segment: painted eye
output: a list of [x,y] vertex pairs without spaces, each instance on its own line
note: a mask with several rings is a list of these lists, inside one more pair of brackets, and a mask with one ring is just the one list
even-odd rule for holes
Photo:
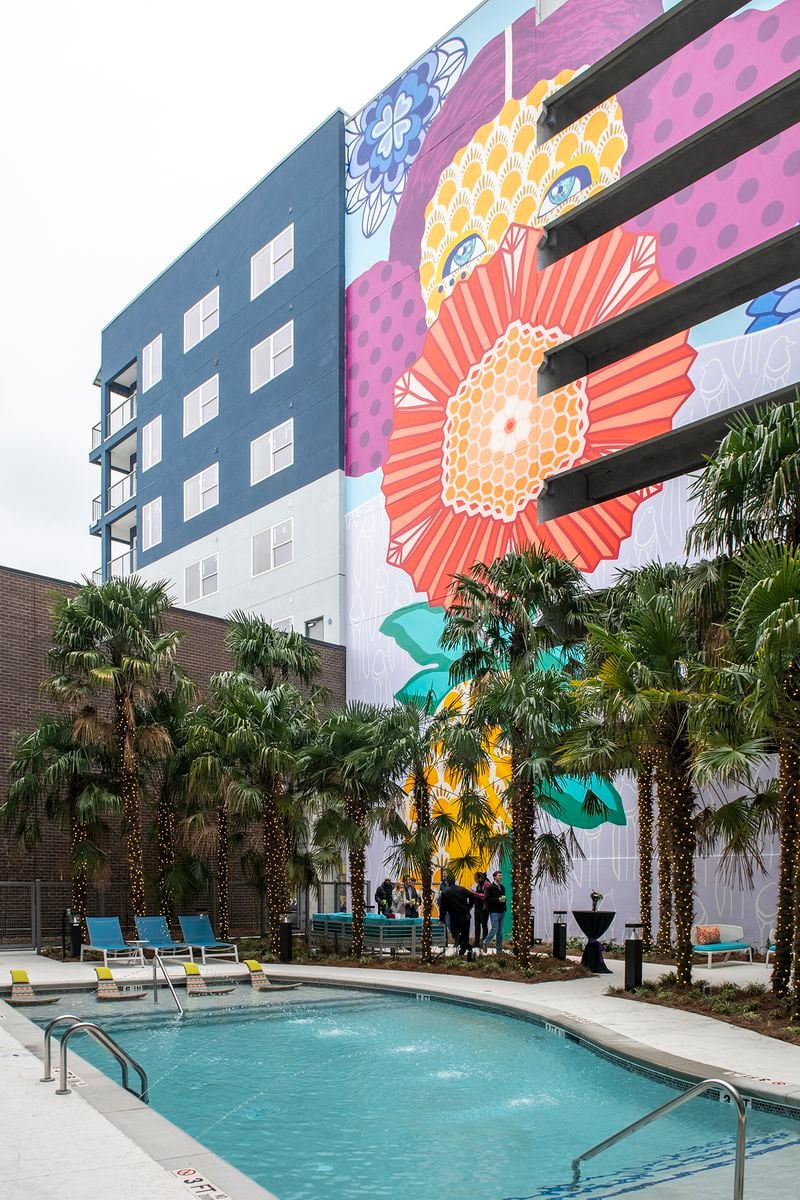
[[589,169],[582,165],[570,168],[561,175],[549,186],[541,205],[538,214],[540,218],[548,215],[567,200],[573,197],[592,184],[592,178]]
[[484,240],[479,234],[473,233],[462,239],[450,252],[445,261],[443,271],[443,279],[459,271],[486,251],[486,246]]

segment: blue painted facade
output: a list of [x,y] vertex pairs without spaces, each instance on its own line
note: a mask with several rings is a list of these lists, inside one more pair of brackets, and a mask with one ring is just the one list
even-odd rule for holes
[[[104,329],[99,384],[102,389],[102,443],[89,457],[100,464],[103,498],[111,481],[110,451],[137,431],[136,452],[141,462],[141,429],[158,415],[162,418],[162,461],[143,472],[137,468],[137,497],[101,517],[91,528],[103,538],[103,576],[109,560],[125,548],[110,541],[110,528],[128,510],[162,497],[162,541],[147,552],[138,547],[136,565],[144,566],[344,466],[344,349],[344,168],[343,115],[335,113],[225,215]],[[251,487],[250,483],[250,441],[292,417],[294,421],[294,464]],[[250,349],[292,319],[294,323],[294,366],[250,394]],[[292,223],[294,227],[294,268],[251,302],[250,295],[251,256]],[[109,382],[138,358],[137,414],[134,421],[107,438],[107,413],[121,397],[109,399]],[[219,415],[184,438],[183,434],[183,397],[217,373],[219,377]],[[216,461],[219,465],[219,504],[187,521],[183,520],[183,483]],[[184,354],[183,314],[218,285],[219,289],[219,328]],[[142,349],[160,333],[162,337],[162,379],[142,393]]]

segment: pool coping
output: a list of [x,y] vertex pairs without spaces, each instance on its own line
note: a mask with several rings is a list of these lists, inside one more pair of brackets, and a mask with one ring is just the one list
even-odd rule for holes
[[[483,1010],[491,1010],[538,1024],[620,1064],[625,1069],[656,1078],[672,1086],[690,1086],[704,1079],[714,1079],[733,1084],[751,1107],[800,1120],[800,1089],[773,1083],[657,1049],[584,1018],[577,1018],[536,1000],[494,993],[487,980],[460,979],[476,986],[468,991],[451,987],[441,977],[409,980],[399,972],[384,980],[366,980],[357,969],[337,968],[343,977],[332,979],[307,966],[300,970],[282,969],[280,979],[361,991],[425,997]],[[167,1171],[192,1166],[234,1200],[278,1200],[271,1193],[77,1055],[72,1055],[73,1070],[84,1083],[92,1083],[80,1096]],[[42,1028],[0,998],[0,1013],[4,1027],[21,1045],[42,1062]],[[88,988],[75,985],[59,991],[84,991]]]

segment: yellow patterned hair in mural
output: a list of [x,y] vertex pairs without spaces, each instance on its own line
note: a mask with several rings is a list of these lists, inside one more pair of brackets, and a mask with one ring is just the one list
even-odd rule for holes
[[540,227],[619,178],[622,158],[628,146],[621,109],[614,96],[542,145],[536,145],[537,123],[545,98],[567,83],[577,72],[563,71],[553,80],[540,81],[523,100],[509,99],[495,119],[478,129],[472,140],[442,173],[436,192],[427,209],[421,249],[420,277],[428,324],[435,320],[443,299],[488,255],[495,253],[511,223]]

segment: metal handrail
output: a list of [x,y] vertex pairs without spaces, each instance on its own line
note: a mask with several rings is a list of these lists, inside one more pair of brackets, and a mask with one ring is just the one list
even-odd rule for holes
[[44,1033],[44,1049],[43,1053],[44,1065],[44,1073],[41,1082],[53,1082],[53,1077],[51,1067],[51,1042],[54,1028],[60,1024],[69,1021],[74,1025],[80,1023],[84,1019],[73,1014],[63,1014],[51,1020],[46,1027]]
[[128,1067],[132,1066],[139,1074],[141,1085],[139,1097],[144,1103],[149,1103],[148,1079],[146,1073],[139,1063],[134,1059],[108,1034],[97,1023],[86,1021],[80,1021],[69,1028],[64,1034],[60,1043],[59,1067],[60,1085],[56,1090],[57,1095],[69,1094],[71,1090],[67,1085],[67,1051],[69,1039],[76,1033],[86,1032],[111,1053],[121,1067],[122,1087],[134,1095],[138,1095],[128,1084]]
[[153,963],[153,997],[154,1003],[158,1004],[157,966],[160,966],[161,970],[176,1006],[181,1017],[185,1015],[184,1010],[171,981],[163,961],[157,950],[154,950]]
[[572,1188],[577,1187],[580,1182],[581,1163],[589,1160],[660,1117],[666,1115],[712,1087],[721,1089],[729,1094],[737,1107],[738,1117],[733,1192],[733,1200],[743,1200],[744,1188],[746,1133],[746,1107],[739,1091],[732,1085],[724,1081],[715,1079],[707,1079],[695,1085],[645,1116],[637,1120],[577,1157],[572,1162]]

